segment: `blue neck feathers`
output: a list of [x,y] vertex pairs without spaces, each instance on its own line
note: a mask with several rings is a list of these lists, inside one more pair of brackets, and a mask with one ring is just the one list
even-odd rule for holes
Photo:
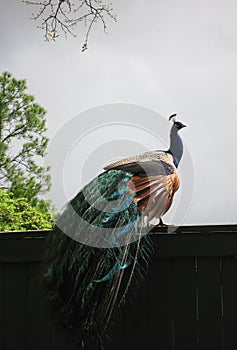
[[179,135],[178,134],[178,130],[174,123],[171,129],[170,136],[170,147],[168,151],[170,153],[173,155],[174,159],[175,166],[178,167],[178,165],[182,157],[183,151],[183,144],[181,139]]

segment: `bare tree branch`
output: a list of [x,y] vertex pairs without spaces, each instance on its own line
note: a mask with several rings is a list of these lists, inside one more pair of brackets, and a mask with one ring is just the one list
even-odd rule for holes
[[25,4],[38,7],[38,11],[34,14],[33,14],[31,19],[36,20],[41,19],[42,23],[38,27],[44,30],[44,36],[46,41],[53,41],[57,39],[62,31],[66,38],[68,34],[76,38],[76,33],[80,24],[83,23],[86,29],[85,38],[82,47],[82,51],[85,51],[88,47],[88,41],[93,25],[98,22],[102,24],[105,34],[107,29],[106,20],[109,18],[116,22],[117,18],[113,13],[112,3],[106,3],[107,0],[40,0],[38,1],[22,0]]

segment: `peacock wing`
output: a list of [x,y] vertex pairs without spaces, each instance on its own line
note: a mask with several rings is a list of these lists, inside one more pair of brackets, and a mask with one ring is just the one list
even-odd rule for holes
[[178,172],[174,164],[172,155],[166,152],[149,152],[138,158],[128,158],[119,162],[114,163],[110,165],[113,169],[117,169],[130,172],[135,175],[129,180],[127,185],[129,189],[130,194],[134,196],[133,202],[138,204],[138,210],[142,211],[146,217],[147,215],[148,223],[154,218],[159,218],[165,214],[171,206],[174,194],[178,190],[180,183]]
[[[140,155],[133,156],[125,158],[122,159],[112,163],[104,167],[105,170],[109,170],[113,169],[127,171],[132,171],[133,168],[135,170],[132,172],[136,172],[136,169],[140,170],[141,167],[146,167],[150,165],[151,167],[159,167],[157,175],[161,170],[162,172],[162,166],[166,165],[159,162],[162,162],[168,164],[172,166],[173,166],[174,162],[173,156],[169,153],[165,151],[154,151],[152,152],[146,152]],[[140,166],[140,169],[135,167]]]
[[131,194],[135,194],[133,201],[138,204],[138,209],[143,211],[145,216],[147,216],[148,223],[153,219],[162,217],[166,213],[170,207],[172,203],[174,194],[178,189],[180,183],[179,176],[175,168],[173,173],[165,175],[156,175],[152,176],[142,177],[136,175],[132,177],[128,183],[128,187]]

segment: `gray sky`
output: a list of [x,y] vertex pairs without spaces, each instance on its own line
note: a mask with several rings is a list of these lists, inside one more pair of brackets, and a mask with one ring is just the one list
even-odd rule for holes
[[[8,0],[1,6],[0,21],[0,71],[9,70],[15,77],[27,79],[29,92],[35,95],[37,102],[46,108],[49,133],[49,138],[58,140],[55,135],[77,115],[83,116],[88,109],[106,104],[117,103],[126,103],[147,107],[138,109],[139,116],[145,119],[149,109],[165,117],[177,111],[181,120],[189,126],[182,132],[186,154],[180,166],[183,183],[189,184],[188,179],[192,182],[192,171],[194,167],[194,183],[195,189],[191,208],[183,222],[185,224],[218,223],[237,223],[236,159],[237,139],[235,135],[237,127],[236,107],[237,75],[237,24],[236,20],[237,4],[236,0],[182,0],[176,1],[146,0],[113,1],[114,11],[118,17],[118,23],[108,22],[108,35],[104,35],[100,25],[93,29],[89,42],[89,50],[85,53],[81,53],[82,38],[64,40],[63,36],[56,43],[47,43],[43,41],[43,34],[29,18],[33,9],[16,0]],[[64,164],[72,164],[72,171],[68,171],[65,165],[65,178],[70,185],[66,191],[69,197],[80,189],[75,170],[76,155],[81,156],[75,152],[71,152]],[[97,130],[93,138],[94,150],[101,145],[101,137],[107,142],[112,142],[111,137],[116,134],[118,139],[126,137],[128,130],[121,127],[115,130]],[[140,131],[132,136],[133,143],[130,154],[135,152],[134,141],[139,144],[137,149],[140,153],[140,144],[150,147],[155,146],[155,140]],[[54,149],[56,162],[60,158],[66,140],[60,138],[60,147]],[[58,206],[62,205],[60,193],[66,189],[57,188],[53,198]],[[162,128],[162,134],[167,144],[170,125],[167,121]],[[188,202],[192,194],[187,194],[189,187],[184,185],[181,192]],[[173,210],[182,211],[182,203],[174,206]],[[158,124],[154,126],[154,132],[159,133],[159,117]],[[172,210],[165,221],[172,222]],[[98,110],[98,124],[103,119]],[[138,115],[132,115],[135,123]],[[161,142],[156,148],[163,148]],[[116,153],[114,158],[121,156]],[[88,138],[88,144],[93,142]],[[52,168],[52,175],[56,172]],[[125,155],[129,154],[128,148]]]

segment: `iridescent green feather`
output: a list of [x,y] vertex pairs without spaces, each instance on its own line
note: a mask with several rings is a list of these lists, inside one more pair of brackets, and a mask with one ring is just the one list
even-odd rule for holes
[[119,170],[109,170],[96,178],[83,188],[67,206],[56,225],[53,233],[48,236],[47,243],[47,249],[45,258],[43,283],[51,306],[54,318],[59,328],[67,332],[73,341],[84,349],[90,349],[90,342],[95,348],[102,349],[102,338],[108,333],[108,327],[115,311],[123,304],[131,282],[141,281],[152,251],[150,239],[147,235],[142,237],[143,217],[127,188],[127,183],[131,178],[133,174]]

